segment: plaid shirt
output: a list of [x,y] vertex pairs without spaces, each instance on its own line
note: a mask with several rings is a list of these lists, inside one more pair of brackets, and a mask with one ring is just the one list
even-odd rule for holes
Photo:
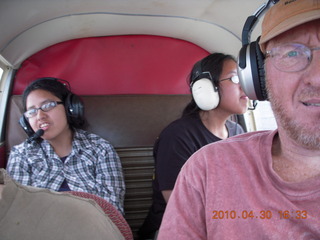
[[29,185],[42,188],[47,188],[56,191],[58,191],[65,178],[71,190],[86,192],[97,195],[105,199],[114,205],[123,214],[123,206],[125,190],[125,186],[121,163],[119,157],[111,144],[107,141],[98,136],[76,128],[74,135],[72,150],[70,154],[66,159],[64,164],[56,154],[48,141],[44,140],[39,144],[35,142],[29,143],[26,141],[12,148],[8,162],[7,169],[8,174],[15,180],[24,185]]

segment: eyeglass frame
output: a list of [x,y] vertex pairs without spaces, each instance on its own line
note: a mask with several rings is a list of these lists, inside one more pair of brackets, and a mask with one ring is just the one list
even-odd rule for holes
[[[35,117],[38,113],[39,110],[42,110],[44,112],[48,112],[55,108],[57,105],[65,103],[61,101],[49,101],[43,104],[38,108],[33,108],[29,109],[23,113],[24,116],[29,119]],[[48,110],[41,109],[45,106],[45,105],[50,104],[52,103],[55,103],[55,105],[51,108]],[[29,117],[28,115],[27,117],[27,113],[31,111],[34,111],[35,109],[35,113],[34,115]]]
[[[239,76],[238,75],[234,75],[234,76],[227,78],[219,80],[219,82],[226,81],[224,80],[229,80],[233,83],[235,84],[239,84],[240,83]],[[232,78],[236,77],[238,79],[235,83],[234,79],[233,81]]]
[[[270,50],[266,51],[265,56],[265,58],[271,57],[269,58],[273,58],[277,55],[272,55],[272,50],[276,49],[283,46],[290,45],[294,45],[298,46],[303,47],[303,49],[308,51],[307,54],[304,50],[304,56],[308,57],[307,58],[307,64],[300,69],[299,67],[298,70],[291,71],[287,71],[280,68],[279,69],[279,65],[274,62],[272,63],[276,69],[277,68],[279,71],[286,72],[298,72],[303,70],[307,68],[310,64],[313,58],[313,51],[318,50],[320,50],[320,47],[317,47],[311,48],[303,44],[299,43],[286,43],[275,47]],[[287,54],[290,52],[284,52]],[[280,56],[279,54],[278,56]],[[279,59],[278,60],[279,62]]]

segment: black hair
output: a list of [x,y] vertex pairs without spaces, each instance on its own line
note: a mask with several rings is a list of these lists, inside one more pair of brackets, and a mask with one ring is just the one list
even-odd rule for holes
[[[200,60],[201,68],[202,72],[206,72],[207,71],[211,73],[213,83],[218,87],[218,90],[220,88],[220,84],[219,79],[221,74],[223,70],[223,65],[226,60],[232,60],[236,62],[236,60],[232,55],[228,55],[223,53],[213,53]],[[183,111],[182,116],[193,115],[197,114],[201,109],[199,108],[195,102],[193,96],[191,102],[187,105]],[[192,77],[197,69],[196,68],[196,64],[194,64],[193,68],[189,76],[189,86],[193,81]]]
[[[58,98],[63,102],[66,111],[67,121],[70,128],[82,128],[86,125],[86,120],[83,113],[84,106],[82,100],[76,95],[71,92],[69,84],[67,81],[49,77],[47,78],[41,78],[34,81],[29,85],[27,87],[24,91],[22,97],[24,111],[26,111],[26,102],[27,98],[32,91],[37,90],[44,90],[49,92]],[[79,113],[74,116],[68,112],[69,105],[75,103],[77,108],[82,110],[77,112]]]

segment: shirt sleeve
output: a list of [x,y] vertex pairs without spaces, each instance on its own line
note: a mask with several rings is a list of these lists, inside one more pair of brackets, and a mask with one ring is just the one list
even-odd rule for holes
[[124,213],[123,204],[124,204],[125,186],[123,174],[122,167],[120,159],[118,155],[114,149],[113,146],[106,142],[103,142],[101,146],[98,148],[103,149],[99,154],[97,163],[96,168],[96,188],[98,192],[97,194],[108,201],[116,207],[122,214]]
[[20,145],[13,147],[10,153],[6,169],[9,175],[13,179],[23,185],[31,185],[31,179],[30,168],[27,161],[26,156],[23,145],[21,143]]

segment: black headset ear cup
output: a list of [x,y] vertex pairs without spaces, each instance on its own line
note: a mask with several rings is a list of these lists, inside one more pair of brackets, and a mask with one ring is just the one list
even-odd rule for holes
[[249,98],[253,100],[258,100],[262,101],[267,99],[267,93],[265,85],[264,56],[259,47],[258,40],[242,47],[239,53],[238,64],[238,74],[240,81],[241,86],[244,91]]
[[257,79],[259,80],[258,83],[259,84],[258,89],[259,89],[257,93],[258,95],[258,99],[261,100],[267,100],[268,98],[268,96],[266,88],[265,69],[264,66],[265,61],[265,57],[263,53],[261,52],[260,47],[257,40],[257,42],[254,42],[255,46],[256,59],[257,63],[258,75]]
[[77,119],[78,118],[83,118],[84,113],[84,109],[83,104],[79,97],[78,96],[71,93],[66,97],[65,104],[64,103],[66,110],[67,116],[73,118]]
[[28,136],[29,137],[31,137],[34,133],[34,132],[27,119],[24,115],[22,115],[19,120],[19,125],[21,126]]

